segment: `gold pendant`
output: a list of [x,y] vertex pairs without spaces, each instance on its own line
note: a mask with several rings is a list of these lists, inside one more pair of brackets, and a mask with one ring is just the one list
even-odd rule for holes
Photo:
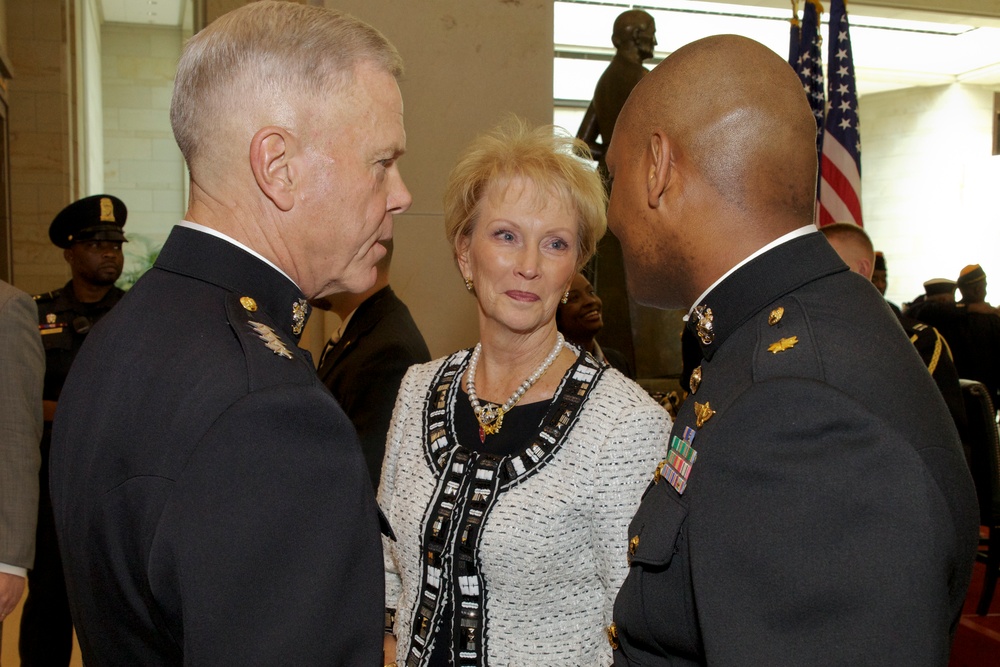
[[491,420],[487,423],[485,423],[481,420],[479,420],[483,435],[494,435],[499,432],[502,425],[504,412],[501,406],[496,411],[496,415],[495,419]]

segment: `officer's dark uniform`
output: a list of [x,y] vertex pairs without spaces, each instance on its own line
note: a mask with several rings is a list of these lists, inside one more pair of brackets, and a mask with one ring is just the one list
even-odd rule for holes
[[[34,566],[28,573],[28,595],[23,609],[19,640],[19,648],[23,665],[64,665],[69,663],[72,647],[72,625],[48,490],[48,465],[52,423],[45,421],[41,446],[39,515],[36,534],[36,554]],[[57,401],[73,361],[91,329],[125,294],[113,285],[100,301],[90,304],[77,300],[71,279],[63,288],[34,296],[39,312],[39,327],[46,354],[46,366],[43,400]],[[95,195],[70,204],[57,215],[50,226],[49,235],[56,247],[68,248],[75,242],[96,241],[125,242],[122,227],[128,214],[124,203],[111,195]]]
[[872,285],[848,269],[819,233],[811,233],[780,244],[737,269],[707,295],[687,324],[698,337],[704,360],[692,374],[690,396],[677,414],[667,455],[629,527],[630,571],[616,600],[611,638],[615,665],[944,665],[965,596],[978,537],[978,515],[973,484],[953,422],[923,363]]

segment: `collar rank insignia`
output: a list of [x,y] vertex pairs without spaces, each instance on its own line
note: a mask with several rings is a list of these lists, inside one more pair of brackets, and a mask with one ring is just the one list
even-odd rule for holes
[[771,344],[767,350],[774,354],[790,349],[795,346],[799,342],[796,335],[789,338],[783,338],[776,342]]
[[694,309],[693,314],[696,318],[696,332],[702,344],[706,345],[711,345],[714,340],[713,314],[711,308],[704,305],[699,305]]
[[700,428],[716,413],[710,406],[710,402],[707,402],[703,404],[696,402],[695,403],[696,428]]
[[689,381],[689,387],[692,395],[696,393],[700,384],[702,380],[702,369],[699,364],[692,372]]
[[295,335],[301,334],[305,324],[308,313],[308,305],[306,299],[298,299],[292,306],[292,316],[293,326],[292,330]]
[[784,313],[784,308],[780,306],[770,312],[768,319],[768,323],[771,327],[777,324],[781,321]]
[[248,323],[261,340],[265,342],[267,348],[277,355],[289,359],[293,358],[291,351],[277,335],[272,328],[264,324],[250,320]]

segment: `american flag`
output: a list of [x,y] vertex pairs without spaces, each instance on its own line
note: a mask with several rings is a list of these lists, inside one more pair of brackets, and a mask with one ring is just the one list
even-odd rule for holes
[[844,0],[832,0],[830,9],[828,74],[829,84],[829,109],[826,117],[820,164],[821,174],[819,192],[818,226],[839,222],[850,222],[862,226],[861,199],[861,151],[856,83],[848,20]]
[[[789,61],[798,74],[810,103],[817,125],[817,154],[821,154],[824,135],[823,126],[825,111],[825,100],[823,80],[822,53],[821,45],[822,41],[819,29],[820,19],[823,9],[818,0],[807,0],[804,8],[801,31],[796,45],[793,35],[790,39],[791,48],[797,47],[797,53],[790,53]],[[792,31],[798,30],[793,22]]]

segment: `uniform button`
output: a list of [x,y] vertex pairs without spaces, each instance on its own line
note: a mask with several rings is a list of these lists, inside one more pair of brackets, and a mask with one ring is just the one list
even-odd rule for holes
[[248,296],[244,296],[240,298],[241,305],[249,312],[255,312],[257,309],[257,305],[254,299]]
[[618,637],[616,624],[613,622],[607,627],[607,634],[608,640],[612,650],[617,650],[619,647]]

